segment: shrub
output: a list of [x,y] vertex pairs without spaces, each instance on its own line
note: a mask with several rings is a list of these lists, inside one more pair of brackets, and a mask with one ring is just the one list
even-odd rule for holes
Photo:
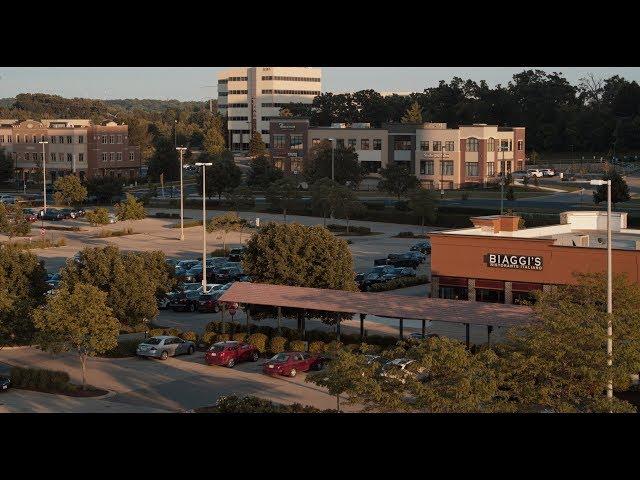
[[221,322],[217,321],[211,321],[206,324],[205,328],[205,332],[218,332],[218,334],[221,330]]
[[263,353],[267,351],[267,346],[268,338],[266,334],[260,333],[254,333],[247,338],[247,342],[257,348],[260,353]]
[[324,353],[326,346],[325,342],[319,341],[314,341],[309,344],[309,353],[312,353],[317,354]]
[[[368,227],[360,226],[355,226],[351,225],[349,228],[349,234],[359,234],[363,235],[370,234],[372,230]],[[326,228],[333,232],[346,232],[346,225],[329,224]]]
[[324,413],[334,413],[334,410],[320,410],[315,407],[298,404],[286,405],[278,404],[267,400],[252,396],[239,397],[233,395],[229,396],[222,396],[218,398],[215,406],[196,410],[200,413]]
[[281,335],[285,337],[289,341],[302,339],[302,335],[301,334],[298,330],[287,327],[282,327],[281,330]]
[[213,257],[227,257],[229,254],[229,249],[224,249],[220,248],[220,249],[213,250],[210,255]]
[[148,333],[150,334],[148,335],[152,337],[155,336],[159,336],[164,334],[164,329],[160,328],[156,328],[154,329],[150,329]]
[[109,224],[109,213],[107,209],[103,208],[98,208],[93,210],[86,213],[85,217],[91,225],[104,225]]
[[392,280],[375,284],[370,287],[370,292],[378,292],[391,290],[429,283],[429,277],[425,275],[420,276],[412,277],[405,277]]
[[405,231],[407,232],[402,232],[398,233],[397,237],[400,238],[414,238],[416,235],[411,231]]
[[393,346],[395,346],[398,341],[397,337],[378,335],[372,335],[366,337],[366,343],[368,344],[377,345],[383,348],[387,348]]
[[196,342],[197,340],[197,334],[193,331],[187,331],[180,334],[180,337],[184,340]]
[[215,341],[218,342],[224,342],[229,340],[230,339],[230,335],[226,333],[220,333],[215,336]]
[[269,343],[269,351],[274,354],[276,354],[285,351],[287,344],[287,338],[280,336],[272,337]]
[[63,392],[71,389],[69,373],[61,371],[56,371],[34,368],[12,367],[10,373],[12,385],[18,388],[23,388],[43,391],[48,392]]
[[463,192],[461,196],[461,200],[464,201],[468,200],[469,198],[469,193],[467,192]]
[[292,340],[289,345],[289,350],[293,351],[297,351],[304,352],[307,350],[307,343],[306,341],[298,340]]
[[256,329],[256,333],[260,333],[265,335],[270,338],[276,335],[276,330],[274,327],[268,326],[264,325],[266,326],[258,326]]
[[344,346],[345,350],[352,352],[356,352],[360,350],[360,344],[358,343],[351,343]]
[[328,343],[334,340],[334,334],[330,332],[318,330],[312,330],[307,332],[307,338],[309,342],[318,341],[325,343]]
[[242,332],[238,332],[233,334],[232,338],[234,341],[243,342],[244,342],[247,336],[246,333]]
[[181,332],[178,328],[169,328],[164,330],[164,335],[179,336],[180,336]]
[[347,344],[359,344],[360,342],[360,335],[358,334],[343,334],[342,333],[341,338],[342,343]]
[[385,210],[385,203],[383,202],[378,201],[378,202],[374,201],[371,201],[367,202],[363,202],[367,209],[372,210]]
[[202,336],[202,341],[208,346],[214,343],[217,334],[215,332],[207,331]]
[[132,228],[125,228],[127,229],[113,230],[105,229],[101,229],[99,233],[95,235],[95,238],[103,238],[118,237],[122,236],[131,235],[135,233]]

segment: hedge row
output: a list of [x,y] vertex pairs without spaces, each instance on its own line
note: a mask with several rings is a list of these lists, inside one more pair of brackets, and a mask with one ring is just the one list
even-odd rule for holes
[[65,392],[71,389],[70,378],[67,372],[33,368],[12,367],[10,373],[12,385],[17,388],[21,388],[30,389],[47,392]]
[[271,401],[252,396],[239,397],[234,395],[229,396],[221,396],[213,407],[206,407],[195,410],[198,413],[335,413],[335,410],[321,410],[315,407],[296,403],[289,405],[278,404]]
[[375,284],[371,286],[369,291],[374,292],[379,292],[393,290],[417,285],[421,285],[429,283],[429,277],[425,275],[410,277],[405,277],[396,279],[381,283]]
[[[359,226],[349,226],[349,233],[365,235],[371,233],[371,229],[369,227]],[[346,225],[330,224],[325,228],[333,232],[345,232],[346,234],[347,229]]]

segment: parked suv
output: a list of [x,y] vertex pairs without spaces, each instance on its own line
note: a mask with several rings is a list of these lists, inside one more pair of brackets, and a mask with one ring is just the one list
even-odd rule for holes
[[175,311],[188,311],[193,312],[197,310],[199,306],[199,301],[200,293],[197,291],[188,291],[186,292],[179,292],[172,296],[168,305],[168,307]]

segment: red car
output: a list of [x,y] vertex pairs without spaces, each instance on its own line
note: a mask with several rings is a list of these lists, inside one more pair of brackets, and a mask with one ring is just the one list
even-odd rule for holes
[[322,370],[324,360],[319,356],[304,352],[282,352],[269,359],[263,366],[263,373],[274,376],[279,375],[295,377],[298,372],[305,372],[311,370]]
[[259,358],[259,351],[252,345],[235,341],[228,341],[214,343],[205,354],[205,362],[209,365],[219,365],[231,368],[237,363],[245,361],[251,361],[256,362]]

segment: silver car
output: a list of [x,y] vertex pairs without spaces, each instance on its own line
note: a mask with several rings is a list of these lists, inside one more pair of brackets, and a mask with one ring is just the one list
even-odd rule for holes
[[146,339],[138,345],[136,352],[137,356],[158,358],[165,361],[169,356],[176,356],[182,354],[193,354],[195,350],[195,346],[194,342],[185,340],[174,336],[157,336]]

